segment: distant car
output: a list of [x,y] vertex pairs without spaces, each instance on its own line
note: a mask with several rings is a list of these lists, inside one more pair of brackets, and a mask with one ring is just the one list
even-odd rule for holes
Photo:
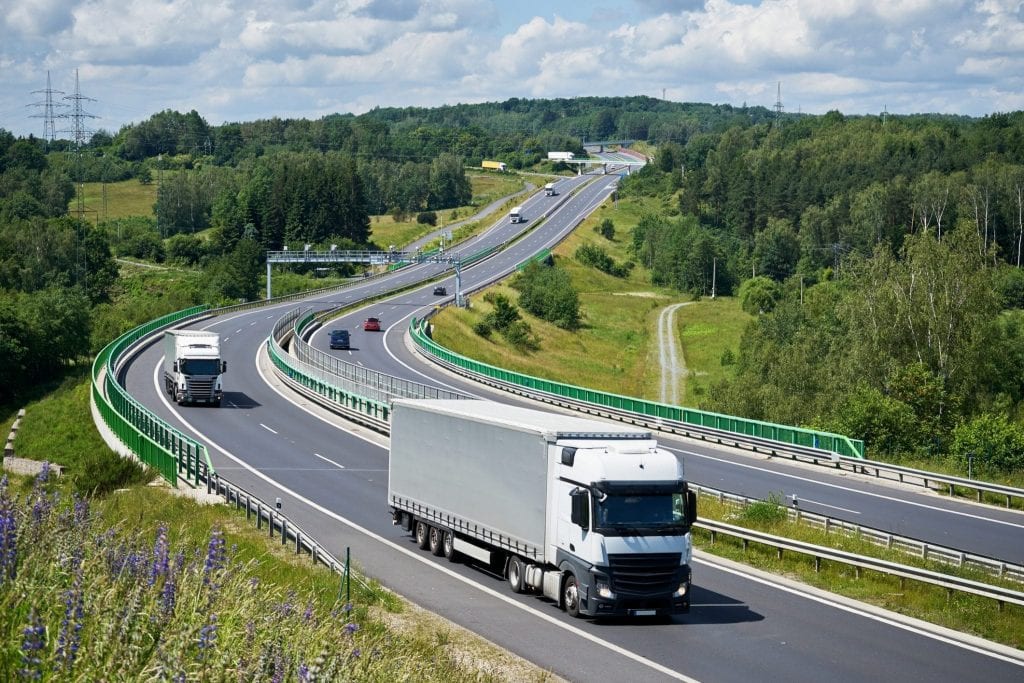
[[439,285],[434,287],[433,294],[437,296],[443,296],[447,295],[447,291],[445,286]]
[[350,335],[348,330],[342,329],[330,330],[330,349],[350,349]]
[[373,317],[369,317],[364,321],[363,326],[364,331],[381,331],[381,321],[377,318]]

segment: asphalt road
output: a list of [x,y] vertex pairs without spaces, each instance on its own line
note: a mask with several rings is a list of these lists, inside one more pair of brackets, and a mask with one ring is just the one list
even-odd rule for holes
[[[269,501],[280,495],[285,513],[340,556],[348,546],[359,564],[396,592],[571,680],[662,680],[749,681],[752,677],[796,681],[841,680],[1021,680],[1024,666],[983,646],[960,643],[893,620],[891,616],[872,617],[823,595],[701,557],[694,562],[695,588],[692,613],[666,624],[637,622],[601,623],[570,619],[543,598],[511,594],[502,579],[476,566],[448,563],[416,549],[410,538],[390,523],[386,502],[387,452],[380,438],[321,412],[277,387],[258,355],[273,323],[296,303],[214,318],[197,326],[222,332],[222,351],[229,364],[223,408],[174,407],[159,390],[156,373],[162,350],[151,345],[130,364],[125,375],[128,391],[167,420],[206,441],[219,474]],[[693,481],[762,497],[769,491],[798,492],[804,504],[845,508],[861,522],[952,545],[971,542],[1007,555],[1022,552],[1022,516],[765,459],[666,437],[659,440],[682,455]],[[352,328],[354,349],[343,357],[381,371],[483,394],[489,393],[421,362],[402,341],[408,319],[437,302],[430,285],[352,314],[336,325]],[[506,253],[463,272],[464,284],[474,286],[549,244],[607,196],[607,177],[581,192]],[[316,306],[357,299],[385,283],[376,279],[310,303]],[[466,251],[477,251],[488,239],[508,240],[519,227],[499,225]],[[524,201],[526,217],[534,218],[566,197]],[[429,263],[395,275],[394,279],[435,275],[441,266]],[[369,314],[385,321],[383,333],[362,332],[355,325]]]

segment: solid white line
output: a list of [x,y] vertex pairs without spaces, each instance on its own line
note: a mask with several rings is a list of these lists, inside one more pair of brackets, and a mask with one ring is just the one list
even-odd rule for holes
[[810,503],[816,505],[851,513],[859,515],[862,514],[860,511],[824,503],[804,498],[798,498],[798,505],[805,503]]
[[843,611],[866,618],[903,630],[983,655],[1020,666],[1024,666],[1024,661],[1006,656],[939,633],[930,631],[872,611],[873,606],[850,599],[841,601],[810,593],[800,586],[789,586],[712,561],[714,557],[706,552],[696,551],[705,556],[701,559],[694,558],[694,564],[702,563],[719,570],[809,600]]
[[338,463],[317,453],[312,453],[317,457],[330,463],[341,469],[345,469],[345,466]]
[[687,450],[665,446],[668,450],[691,456],[716,461],[738,467],[756,470],[777,476],[811,483],[822,486],[836,489],[920,508],[946,513],[957,516],[970,518],[1016,528],[1024,528],[1024,525],[974,514],[902,499],[895,497],[825,482],[810,478],[776,471],[757,466],[733,461]]
[[259,425],[268,431],[274,434],[278,434],[278,432],[273,429],[262,423]]

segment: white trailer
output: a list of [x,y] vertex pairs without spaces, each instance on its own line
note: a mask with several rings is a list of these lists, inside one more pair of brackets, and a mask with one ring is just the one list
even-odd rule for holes
[[209,403],[217,406],[221,404],[223,393],[222,375],[226,372],[226,363],[220,359],[219,333],[197,330],[167,330],[164,335],[164,345],[165,349],[163,365],[164,387],[168,394],[179,404],[192,403]]
[[548,152],[547,156],[548,160],[563,161],[570,160],[574,160],[574,153],[565,151],[554,151],[552,152]]
[[509,218],[510,216],[510,223],[515,224],[522,222],[524,218],[522,214],[522,206],[514,206],[510,211]]
[[547,196],[556,196],[557,192],[555,188],[555,184],[553,182],[547,183],[544,187],[546,197]]
[[514,592],[535,591],[555,601],[573,616],[632,616],[681,614],[690,610],[690,527],[696,516],[696,497],[687,487],[679,459],[659,447],[648,431],[618,424],[476,400],[427,400],[397,399],[392,402],[388,500],[394,523],[413,533],[418,546],[451,559],[472,558],[502,572]]

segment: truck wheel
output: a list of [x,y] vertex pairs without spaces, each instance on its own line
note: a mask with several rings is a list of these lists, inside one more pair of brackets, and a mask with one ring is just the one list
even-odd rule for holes
[[525,589],[525,564],[522,559],[513,554],[508,561],[507,577],[511,590],[515,593],[522,593]]
[[429,549],[434,556],[441,556],[443,553],[443,536],[445,532],[440,528],[431,526],[429,530],[428,539]]
[[430,527],[422,521],[417,521],[415,528],[415,535],[417,546],[421,549],[427,549],[429,546],[429,535]]
[[458,559],[458,554],[454,549],[454,534],[450,531],[445,531],[442,541],[443,553],[445,558],[452,562],[456,562]]
[[569,573],[564,580],[562,592],[563,602],[563,606],[568,615],[572,617],[579,617],[580,613],[580,601],[579,590],[577,580],[573,574]]

